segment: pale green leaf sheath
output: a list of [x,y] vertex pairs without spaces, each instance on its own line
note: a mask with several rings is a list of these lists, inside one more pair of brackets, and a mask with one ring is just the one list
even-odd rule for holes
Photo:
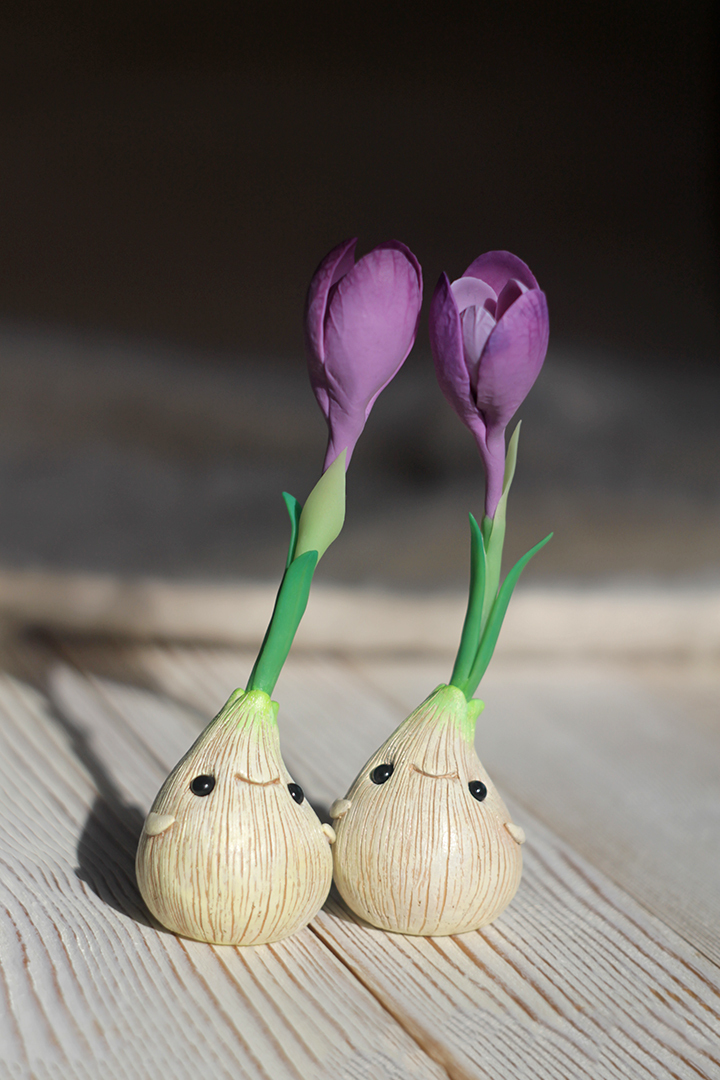
[[322,476],[309,495],[299,519],[295,558],[309,551],[316,551],[318,561],[340,533],[344,524],[346,496],[346,479],[345,464],[347,451],[343,450]]

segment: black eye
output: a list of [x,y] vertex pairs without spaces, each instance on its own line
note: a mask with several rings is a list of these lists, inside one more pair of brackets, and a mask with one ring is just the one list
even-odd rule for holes
[[478,780],[469,782],[468,786],[470,793],[477,801],[481,802],[487,797],[487,788],[483,782]]
[[394,770],[393,764],[389,763],[377,765],[371,772],[370,775],[372,782],[378,785],[384,784],[390,777]]
[[303,803],[304,799],[304,793],[302,789],[298,784],[290,783],[288,787],[289,792],[294,801],[299,805]]
[[191,781],[190,786],[191,791],[196,795],[200,797],[209,795],[213,790],[216,782],[214,776],[210,775],[201,775],[196,777]]

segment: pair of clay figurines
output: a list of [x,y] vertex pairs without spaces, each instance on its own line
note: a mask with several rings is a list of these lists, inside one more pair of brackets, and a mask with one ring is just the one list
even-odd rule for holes
[[331,430],[325,471],[303,507],[286,495],[292,530],[288,559],[273,616],[246,690],[236,690],[163,784],[144,823],[136,860],[138,884],[148,908],[164,927],[183,936],[218,944],[253,945],[276,941],[304,927],[325,903],[333,877],[347,907],[373,926],[405,934],[442,935],[474,930],[495,919],[515,895],[521,877],[523,830],[516,826],[474,750],[475,723],[484,705],[472,696],[489,662],[514,585],[537,544],[499,584],[506,504],[517,452],[517,430],[505,454],[505,427],[539,373],[548,343],[545,299],[525,264],[505,251],[480,256],[452,286],[443,274],[430,307],[430,337],[441,387],[477,439],[486,475],[485,515],[480,526],[471,515],[471,593],[458,654],[449,684],[437,687],[365,764],[345,797],[331,806],[332,825],[322,824],[282,760],[277,722],[278,706],[270,697],[305,608],[315,565],[343,526],[346,466],[375,398],[402,365],[414,342],[422,295],[421,269],[411,252],[398,242],[380,246],[355,264],[353,240],[334,249],[319,266],[309,290],[305,324],[311,381]]

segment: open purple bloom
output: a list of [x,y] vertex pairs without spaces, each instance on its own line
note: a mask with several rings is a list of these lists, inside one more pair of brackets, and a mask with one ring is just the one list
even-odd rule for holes
[[305,316],[306,345],[311,384],[329,426],[329,439],[324,468],[328,467],[346,447],[348,462],[376,398],[395,375],[411,350],[415,338],[422,298],[422,277],[420,265],[406,246],[396,241],[381,244],[355,263],[354,251],[357,240],[343,242],[328,254],[315,272],[308,291]]
[[446,397],[475,437],[484,465],[487,478],[485,512],[492,519],[501,496],[505,461],[505,429],[537,378],[547,351],[549,325],[546,298],[526,264],[509,252],[496,251],[483,254],[470,265],[463,276],[451,284],[446,274],[441,274],[430,307],[430,339],[439,383]]

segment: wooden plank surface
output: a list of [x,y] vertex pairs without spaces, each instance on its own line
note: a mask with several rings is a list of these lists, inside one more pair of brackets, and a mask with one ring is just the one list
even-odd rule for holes
[[[249,670],[253,655],[235,650],[61,642],[8,645],[0,687],[2,903],[0,922],[4,1007],[0,1009],[0,1058],[18,1077],[148,1076],[318,1077],[593,1078],[720,1077],[720,968],[717,961],[717,857],[711,857],[718,798],[711,766],[720,736],[708,708],[681,718],[646,678],[604,669],[537,669],[501,663],[482,688],[488,705],[477,741],[481,755],[528,834],[525,875],[517,899],[491,928],[461,937],[429,940],[388,935],[358,923],[333,897],[307,930],[275,946],[236,950],[179,940],[151,925],[136,892],[131,864],[140,823],[166,770]],[[446,674],[446,660],[366,661],[301,656],[290,659],[277,689],[283,747],[289,767],[320,811],[344,791],[364,761],[395,725]],[[691,886],[685,902],[663,865],[668,853]],[[668,827],[666,813],[680,813],[680,822]],[[707,680],[703,701],[711,701],[713,680]],[[661,784],[670,772],[682,782]]]
[[[226,949],[180,940],[149,925],[134,884],[133,857],[142,818],[176,751],[161,765],[121,719],[122,706],[134,712],[143,692],[115,701],[70,669],[62,666],[49,672],[53,704],[18,681],[6,679],[0,687],[3,745],[3,966],[7,1005],[2,1043],[4,1063],[18,1076],[87,1076],[194,1077],[211,1069],[214,1076],[282,1078],[369,1075],[438,1077],[444,1074],[310,930],[263,949]],[[160,725],[175,713],[180,728],[187,724],[187,715],[167,708],[155,718]]]
[[[715,684],[714,723],[711,719],[711,685],[706,675],[703,692],[694,691],[689,677],[683,692],[677,672],[672,697],[667,692],[672,679],[667,664],[659,668],[657,684],[646,665],[639,679],[628,666],[557,661],[553,663],[493,664],[482,684],[486,708],[478,724],[477,744],[480,756],[501,788],[522,804],[712,960],[720,964],[720,682]],[[411,709],[422,677],[440,680],[447,669],[442,662],[390,661],[360,665],[374,686],[386,688],[402,709]],[[695,707],[693,695],[702,698]]]
[[[14,627],[39,626],[65,632],[232,645],[256,650],[263,637],[276,595],[277,581],[263,583],[232,580],[220,583],[169,580],[147,577],[0,568],[0,620]],[[525,586],[521,581],[508,612],[498,648],[500,655],[608,656],[618,658],[669,655],[717,660],[720,656],[720,589],[716,582],[701,585],[562,587]],[[308,608],[298,632],[295,649],[381,653],[385,650],[455,655],[467,600],[466,590],[400,591],[378,588],[329,585],[321,581],[314,584]]]

